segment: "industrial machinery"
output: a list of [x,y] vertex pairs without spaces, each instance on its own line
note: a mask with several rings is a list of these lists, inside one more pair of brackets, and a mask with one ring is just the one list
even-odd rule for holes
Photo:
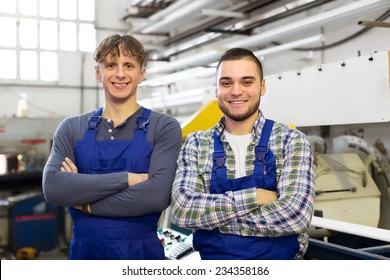
[[318,154],[314,155],[315,163],[316,195],[315,204],[315,209],[322,217],[331,219],[377,227],[380,215],[380,191],[362,161],[356,153],[343,153],[341,154]]
[[60,119],[27,118],[0,118],[0,250],[0,256],[7,258],[11,256],[21,258],[34,258],[39,252],[51,250],[58,245],[58,236],[62,230],[63,210],[47,202],[42,193],[42,171],[51,149],[51,139]]
[[[374,147],[370,145],[363,139],[357,136],[343,135],[333,138],[333,154],[315,153],[316,198],[315,203],[315,216],[313,216],[310,243],[306,257],[316,259],[390,259],[390,167],[388,162],[382,154]],[[313,137],[312,144],[316,151],[322,151],[318,137]]]
[[356,153],[364,163],[370,175],[373,179],[380,193],[380,215],[378,223],[377,227],[390,230],[390,165],[384,155],[378,151],[378,149],[370,145],[363,139],[359,137],[350,135],[340,136],[333,139],[333,147],[334,153],[349,152]]

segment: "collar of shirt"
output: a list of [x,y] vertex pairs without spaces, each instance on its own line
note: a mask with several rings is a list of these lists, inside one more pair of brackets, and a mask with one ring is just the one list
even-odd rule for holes
[[[266,120],[261,110],[259,108],[259,115],[255,122],[253,126],[252,135],[252,140],[250,144],[251,145],[255,145],[259,140]],[[215,127],[216,134],[217,133],[220,137],[221,141],[225,143],[226,145],[227,140],[223,132],[225,129],[225,117],[223,116],[220,120]]]

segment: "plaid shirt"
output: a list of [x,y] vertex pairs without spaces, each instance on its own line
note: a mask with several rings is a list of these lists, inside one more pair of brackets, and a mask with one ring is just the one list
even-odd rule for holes
[[[235,160],[233,151],[223,133],[224,127],[224,118],[222,118],[216,126],[207,130],[191,134],[183,146],[178,157],[176,177],[173,186],[171,207],[174,219],[178,226],[185,228],[210,230],[218,227],[221,232],[244,236],[275,237],[296,234],[301,247],[295,258],[302,258],[308,246],[308,237],[307,232],[312,215],[314,202],[315,190],[311,145],[303,133],[280,123],[275,122],[269,141],[269,147],[276,157],[277,187],[278,200],[263,206],[258,206],[255,187],[236,191],[231,191],[221,194],[210,194],[210,183],[212,174],[214,141],[213,136],[214,130],[220,135],[227,154],[226,165],[228,179],[235,179]],[[254,167],[253,163],[255,155],[254,149],[260,138],[265,121],[261,111],[252,131],[252,140],[248,147],[246,157],[246,171],[247,175],[253,174]]]

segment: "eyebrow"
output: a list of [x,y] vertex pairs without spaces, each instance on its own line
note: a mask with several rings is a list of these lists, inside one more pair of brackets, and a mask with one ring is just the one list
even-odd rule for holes
[[243,76],[245,77],[241,77],[241,79],[250,79],[254,80],[257,78],[253,76]]
[[[252,76],[244,76],[239,79],[241,80],[245,80],[247,79],[256,80],[256,77]],[[219,80],[221,81],[222,80],[234,80],[230,77],[226,76],[222,76]]]
[[219,81],[220,80],[233,80],[229,77],[220,77]]

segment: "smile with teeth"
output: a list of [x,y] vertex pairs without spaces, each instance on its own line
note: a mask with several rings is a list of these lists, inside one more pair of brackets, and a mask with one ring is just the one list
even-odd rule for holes
[[116,82],[112,83],[114,87],[119,88],[123,88],[127,86],[129,84],[127,83],[114,83]]
[[228,103],[233,104],[242,104],[246,102],[247,101],[231,101]]

